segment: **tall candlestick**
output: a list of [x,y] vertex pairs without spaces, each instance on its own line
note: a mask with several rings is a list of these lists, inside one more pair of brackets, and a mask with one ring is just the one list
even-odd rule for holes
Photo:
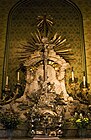
[[6,78],[6,86],[8,86],[8,75]]
[[85,73],[84,71],[83,76],[83,85],[85,88],[86,84]]
[[17,79],[19,82],[19,78],[20,74],[18,71],[17,75]]
[[73,66],[72,69],[72,80],[74,83],[74,75]]

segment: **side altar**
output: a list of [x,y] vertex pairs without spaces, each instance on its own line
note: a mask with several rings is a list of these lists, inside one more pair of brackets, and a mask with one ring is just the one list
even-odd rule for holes
[[[67,43],[66,45],[66,40],[56,33],[50,38],[49,37],[50,30],[48,30],[50,26],[54,23],[48,19],[46,15],[42,16],[44,17],[39,18],[39,22],[37,26],[38,29],[36,33],[31,35],[31,40],[28,45],[24,46],[24,53],[25,55],[23,61],[22,67],[19,68],[18,74],[17,83],[13,92],[10,89],[8,83],[8,76],[6,79],[6,84],[5,88],[3,92],[3,98],[0,102],[0,117],[1,115],[0,121],[5,129],[14,129],[16,136],[16,131],[20,135],[20,131],[24,131],[24,136],[28,136],[33,137],[34,140],[36,139],[35,135],[53,136],[57,138],[63,136],[76,136],[77,127],[74,126],[71,121],[71,118],[79,119],[79,115],[81,119],[85,117],[89,119],[89,123],[90,125],[91,109],[91,95],[88,91],[88,85],[85,80],[82,82],[79,90],[76,88],[77,80],[74,76],[73,69],[72,70],[72,77],[69,81],[71,92],[72,93],[68,93],[66,86],[66,69],[71,68],[69,61],[67,61],[68,55],[70,55],[71,49]],[[21,84],[20,79],[20,75],[22,70],[23,70],[25,81],[25,83]],[[73,133],[68,134],[68,130],[73,130]],[[18,117],[20,123],[17,123]],[[7,118],[9,117],[9,121]],[[20,55],[21,58],[21,52]],[[13,119],[13,124],[12,122]],[[7,116],[8,113],[8,117]]]

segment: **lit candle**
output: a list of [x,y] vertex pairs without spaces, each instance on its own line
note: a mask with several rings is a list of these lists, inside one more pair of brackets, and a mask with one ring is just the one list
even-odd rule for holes
[[8,86],[8,75],[6,78],[6,86]]
[[17,74],[17,79],[19,82],[19,71]]
[[74,83],[74,75],[73,66],[72,69],[72,80]]
[[86,82],[85,75],[85,71],[83,74],[83,86],[85,87]]

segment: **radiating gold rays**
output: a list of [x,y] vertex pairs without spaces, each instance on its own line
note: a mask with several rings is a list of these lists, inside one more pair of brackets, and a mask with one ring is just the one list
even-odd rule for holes
[[73,60],[73,55],[72,50],[70,44],[67,44],[67,40],[57,33],[57,32],[53,34],[54,33],[50,32],[50,28],[53,26],[53,22],[51,17],[49,15],[49,17],[45,15],[43,16],[38,16],[37,20],[38,19],[37,29],[35,33],[31,33],[30,36],[29,42],[28,40],[26,44],[27,45],[23,45],[19,48],[23,50],[22,52],[18,52],[22,54],[20,55],[19,59],[23,60],[27,60],[25,59],[28,58],[30,55],[31,54],[36,50],[38,51],[42,51],[42,50],[44,46],[43,37],[46,37],[48,40],[48,42],[47,42],[49,46],[48,45],[48,49],[51,49],[53,45],[53,49],[57,52],[56,53],[62,57],[67,61],[69,61]]

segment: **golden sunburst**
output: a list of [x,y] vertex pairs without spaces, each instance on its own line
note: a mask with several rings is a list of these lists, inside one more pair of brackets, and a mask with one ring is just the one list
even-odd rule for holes
[[[35,33],[31,33],[31,37],[30,38],[26,45],[22,45],[21,48],[23,50],[19,58],[20,59],[22,60],[26,60],[26,57],[27,59],[30,55],[31,54],[36,50],[42,51],[42,50],[44,46],[43,37],[45,37],[49,40],[47,42],[49,46],[49,50],[50,49],[52,48],[50,48],[52,45],[55,52],[56,50],[56,53],[62,57],[67,61],[73,60],[72,54],[73,56],[72,50],[70,46],[70,44],[67,44],[67,40],[57,33],[57,31],[54,35],[52,34],[51,36],[50,28],[52,27],[53,23],[52,19],[51,21],[52,17],[50,20],[48,16],[48,19],[46,15],[43,16],[38,16],[37,20],[38,19],[37,29]],[[48,37],[49,32],[50,32],[50,36],[52,37]]]

